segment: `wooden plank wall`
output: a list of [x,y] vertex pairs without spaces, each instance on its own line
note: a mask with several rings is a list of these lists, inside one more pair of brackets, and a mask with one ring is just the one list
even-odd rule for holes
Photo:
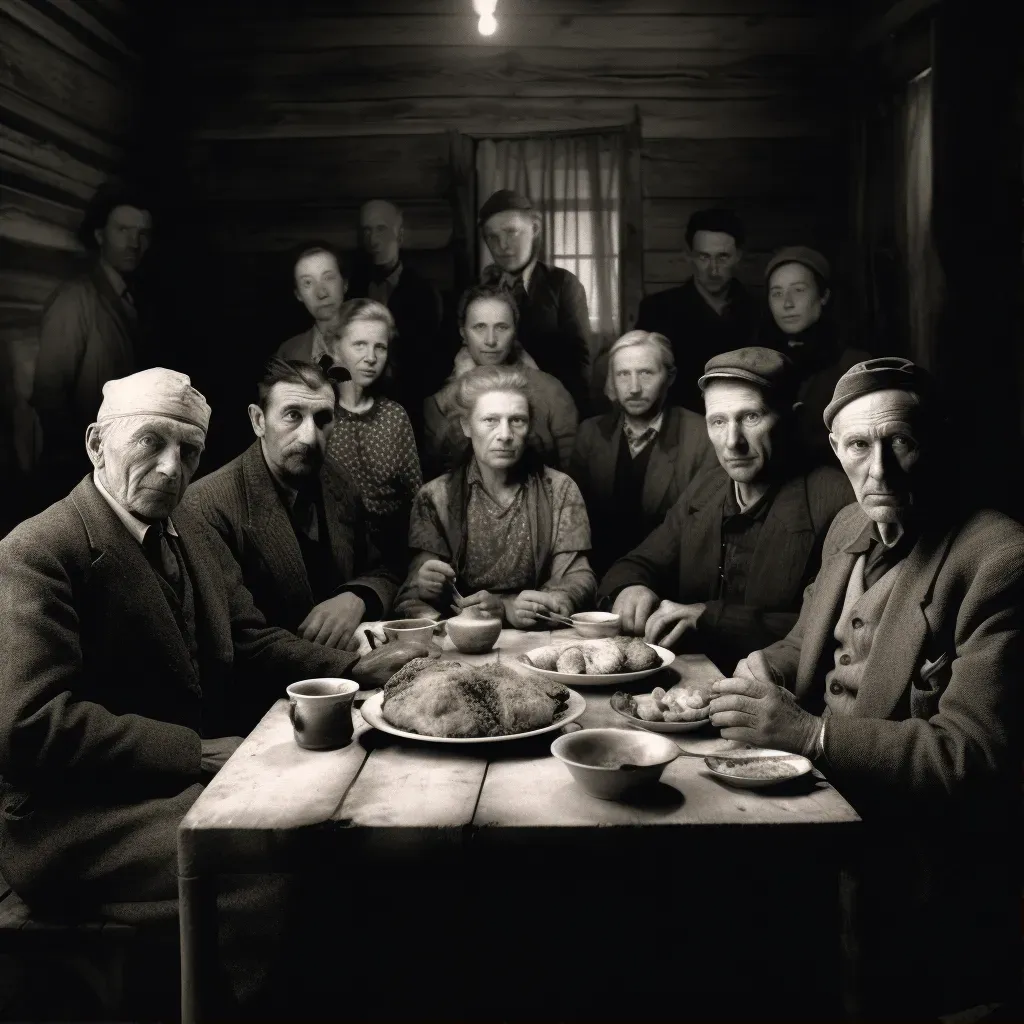
[[76,236],[85,206],[98,185],[122,165],[125,141],[134,124],[134,88],[141,60],[125,41],[132,37],[132,12],[122,0],[95,0],[87,5],[59,0],[0,0],[0,408],[10,415],[0,415],[0,475],[28,466],[36,442],[34,419],[27,404],[34,370],[39,318],[45,300],[60,281],[75,274],[81,265],[82,250]]
[[834,77],[843,31],[834,6],[803,0],[498,0],[499,31],[490,39],[478,35],[470,0],[350,0],[344,5],[315,0],[289,5],[224,5],[204,8],[204,17],[181,23],[175,44],[190,75],[195,114],[192,155],[197,185],[216,244],[251,261],[311,234],[325,234],[347,247],[354,244],[355,207],[361,199],[380,194],[400,200],[407,209],[408,246],[442,286],[451,283],[451,177],[445,133],[524,134],[629,124],[638,110],[643,133],[644,288],[652,292],[684,280],[690,271],[681,253],[686,219],[694,209],[719,202],[734,205],[749,224],[750,256],[742,275],[756,285],[768,250],[791,241],[832,246],[842,227],[843,163],[832,146],[843,130]]

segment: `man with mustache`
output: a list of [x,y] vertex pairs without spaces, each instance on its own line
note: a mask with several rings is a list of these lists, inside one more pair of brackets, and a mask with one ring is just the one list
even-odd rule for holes
[[549,266],[539,260],[542,244],[541,216],[528,198],[510,190],[499,190],[489,197],[480,210],[479,222],[484,241],[494,261],[483,273],[482,284],[508,290],[518,306],[518,340],[541,370],[557,378],[571,394],[581,416],[590,408],[590,328],[586,293],[579,279],[567,269]]
[[326,444],[335,418],[336,394],[332,380],[317,365],[274,358],[269,362],[258,388],[258,400],[247,409],[257,439],[244,454],[192,485],[183,505],[200,513],[223,538],[241,567],[244,581],[267,622],[287,629],[312,642],[345,649],[360,622],[387,617],[404,567],[386,568],[368,535],[357,488],[335,463],[325,461]]
[[860,910],[869,1019],[925,1020],[1008,998],[1020,984],[1020,683],[1024,652],[1024,526],[995,511],[973,507],[970,494],[953,485],[948,430],[928,373],[907,359],[886,356],[857,363],[841,377],[823,417],[833,447],[858,499],[836,517],[825,541],[820,570],[805,595],[799,619],[788,636],[743,658],[731,678],[715,683],[710,716],[724,738],[805,754],[854,805],[869,825]]

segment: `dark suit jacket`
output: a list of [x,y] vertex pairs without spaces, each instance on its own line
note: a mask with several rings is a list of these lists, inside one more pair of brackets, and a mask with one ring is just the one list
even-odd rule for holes
[[[195,673],[187,648],[157,578],[141,548],[87,477],[64,499],[20,525],[0,543],[0,616],[6,632],[0,677],[0,868],[12,887],[30,903],[46,896],[48,887],[63,888],[102,870],[115,871],[111,858],[123,854],[132,863],[146,863],[146,849],[125,849],[126,839],[153,821],[153,802],[172,799],[200,781],[201,738],[244,733],[295,678],[345,675],[357,657],[306,642],[281,629],[267,627],[243,584],[239,569],[223,542],[202,518],[181,507],[172,515],[195,595],[199,675]],[[153,857],[166,864],[166,851],[156,850]]]
[[816,574],[823,542],[833,518],[850,500],[853,493],[845,476],[839,470],[821,467],[789,479],[777,492],[759,534],[751,562],[743,604],[727,603],[714,597],[718,586],[723,506],[732,481],[720,467],[698,477],[674,505],[663,522],[639,547],[617,561],[601,581],[599,599],[609,603],[625,586],[644,585],[663,598],[685,603],[708,603],[692,642],[728,674],[741,657],[787,634],[796,622],[804,589]]
[[704,409],[703,399],[697,383],[707,361],[715,355],[753,344],[758,320],[756,305],[744,286],[734,279],[730,286],[730,304],[722,316],[714,311],[702,297],[691,279],[682,285],[647,296],[641,301],[635,329],[661,333],[671,341],[676,359],[677,373],[668,397],[670,404],[683,406],[703,415]]
[[307,330],[288,339],[279,346],[275,354],[280,358],[287,360],[297,360],[307,362],[311,361],[314,332],[315,328],[311,326]]
[[[241,567],[244,582],[267,622],[294,632],[313,606],[313,595],[288,510],[274,484],[257,439],[241,456],[189,486],[181,506],[201,514],[225,541]],[[366,620],[388,617],[399,582],[398,573],[385,567],[367,534],[356,486],[337,466],[326,462],[320,477],[333,559],[340,577],[347,582],[341,590],[349,590],[367,602]]]
[[581,415],[585,415],[590,406],[590,338],[589,315],[585,290],[579,280],[569,271],[537,262],[530,278],[526,307],[519,313],[518,338],[524,349],[533,357],[539,369],[557,378],[569,391]]
[[[644,478],[642,500],[644,533],[649,534],[663,521],[668,511],[699,472],[719,466],[708,436],[704,419],[691,411],[668,406],[664,411],[663,424],[653,448]],[[622,433],[623,415],[619,410],[583,421],[578,431],[569,471],[579,487],[590,514],[593,544],[590,562],[598,575],[606,571],[616,559],[627,553],[602,524],[608,520],[599,513],[613,500],[616,468]]]

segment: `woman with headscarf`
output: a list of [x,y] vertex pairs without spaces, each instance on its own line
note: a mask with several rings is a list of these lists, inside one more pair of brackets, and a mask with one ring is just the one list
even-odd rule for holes
[[838,380],[850,367],[871,357],[865,350],[847,347],[840,337],[831,285],[831,270],[828,260],[818,251],[803,245],[779,249],[768,262],[766,273],[770,319],[763,330],[760,344],[782,352],[791,358],[796,366],[799,380],[796,428],[803,445],[805,456],[815,463],[833,465],[835,460],[823,420],[824,409],[831,400]]
[[578,422],[577,409],[569,392],[555,377],[538,369],[536,362],[523,349],[517,338],[518,309],[507,292],[486,286],[475,286],[464,293],[459,303],[458,322],[463,345],[456,355],[451,376],[443,388],[425,401],[423,463],[427,477],[450,470],[459,461],[468,443],[459,423],[456,395],[459,379],[477,366],[510,366],[523,370],[531,390],[533,416],[528,444],[540,454],[544,464],[566,470],[573,449]]
[[592,603],[597,584],[586,555],[590,545],[589,519],[578,487],[566,474],[543,465],[537,453],[527,445],[533,415],[529,376],[520,367],[486,366],[473,369],[458,379],[454,392],[460,427],[469,444],[458,467],[425,485],[416,497],[410,522],[409,545],[415,552],[408,576],[396,602],[396,611],[403,615],[436,617],[450,608],[475,610],[501,618],[509,627],[522,628],[548,625],[538,614],[570,614]]

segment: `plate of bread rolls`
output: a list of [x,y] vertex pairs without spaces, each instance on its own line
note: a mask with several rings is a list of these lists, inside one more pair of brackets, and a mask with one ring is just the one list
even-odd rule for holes
[[617,637],[598,639],[585,639],[546,645],[520,655],[519,661],[528,668],[543,675],[555,678],[566,684],[598,686],[616,685],[649,676],[670,665],[675,659],[675,655],[667,649],[646,643],[638,637]]

